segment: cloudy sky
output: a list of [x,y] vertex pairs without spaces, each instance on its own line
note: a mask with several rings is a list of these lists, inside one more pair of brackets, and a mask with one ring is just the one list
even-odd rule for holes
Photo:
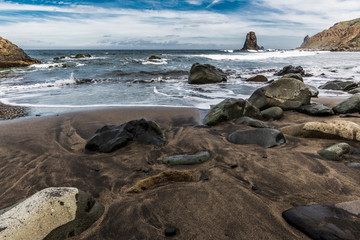
[[332,26],[336,22],[353,19],[360,17],[360,5],[359,0],[163,0],[102,0],[83,0],[79,1],[69,0],[56,1],[48,0],[26,0],[14,1],[0,0],[0,36],[6,38],[25,49],[238,49],[242,47],[247,32],[255,31],[258,39],[258,43],[266,48],[294,48],[300,45],[305,35],[313,35]]

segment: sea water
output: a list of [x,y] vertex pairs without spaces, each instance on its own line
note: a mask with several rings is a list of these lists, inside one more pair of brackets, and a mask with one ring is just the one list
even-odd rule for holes
[[[302,66],[308,75],[303,81],[307,84],[318,87],[328,81],[336,80],[347,81],[360,81],[360,52],[336,52],[291,50],[287,51],[275,50],[243,52],[231,50],[85,50],[28,50],[27,53],[32,57],[39,59],[42,63],[22,68],[0,69],[0,102],[7,104],[28,107],[30,115],[48,115],[85,109],[93,109],[106,107],[129,106],[189,106],[201,109],[207,109],[226,98],[248,98],[256,89],[265,85],[265,83],[245,82],[247,78],[260,74],[265,75],[270,81],[280,78],[274,74],[287,65]],[[203,64],[211,64],[223,70],[228,76],[228,81],[216,84],[196,85],[191,85],[187,83],[189,72],[192,64],[197,62]],[[327,96],[348,95],[343,91],[320,90],[320,96]],[[71,58],[77,53],[86,53],[91,54],[91,58]],[[148,60],[151,55],[159,56],[161,60]],[[69,58],[53,60],[62,56],[69,56]]]

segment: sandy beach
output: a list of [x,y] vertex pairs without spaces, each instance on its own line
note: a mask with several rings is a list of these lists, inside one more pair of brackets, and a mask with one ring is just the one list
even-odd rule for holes
[[[226,136],[232,132],[252,128],[244,125],[236,125],[233,121],[225,122],[209,129],[197,126],[200,122],[200,114],[198,110],[189,108],[145,107],[115,108],[66,114],[55,116],[13,120],[0,122],[0,169],[1,173],[0,200],[0,209],[5,208],[47,187],[76,187],[88,193],[105,206],[105,214],[86,231],[71,239],[165,239],[164,232],[165,228],[171,226],[177,228],[177,235],[171,239],[309,239],[306,235],[289,225],[282,217],[282,212],[295,206],[349,201],[360,199],[360,190],[358,186],[360,179],[359,170],[348,168],[344,162],[359,162],[360,158],[354,155],[347,154],[342,162],[329,161],[322,158],[317,151],[340,141],[328,139],[305,139],[286,135],[286,144],[271,148],[264,148],[257,145],[236,145],[227,141]],[[135,142],[114,152],[89,154],[83,152],[85,144],[97,129],[105,125],[119,125],[127,121],[141,118],[156,121],[165,133],[167,141],[165,146],[146,145]],[[166,170],[189,170],[197,179],[193,182],[172,182],[159,184],[141,193],[127,193],[128,189],[141,179],[158,174]],[[208,150],[211,155],[210,160],[202,164],[189,166],[167,166],[161,162],[162,157],[180,154],[192,154]],[[314,117],[291,111],[286,111],[284,117],[278,121],[266,122],[274,129],[297,123],[330,119],[339,119],[339,116],[323,117]],[[350,144],[351,152],[360,148],[359,143],[352,141],[340,140]],[[342,120],[352,121],[360,125],[360,118],[351,117]],[[317,101],[332,104],[339,100],[319,99]]]

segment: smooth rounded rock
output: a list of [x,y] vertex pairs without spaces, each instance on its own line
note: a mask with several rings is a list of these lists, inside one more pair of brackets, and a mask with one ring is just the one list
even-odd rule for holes
[[268,126],[262,122],[251,118],[249,117],[241,117],[234,122],[237,124],[239,124],[253,127],[258,128],[269,128],[269,126]]
[[317,153],[326,159],[335,161],[339,161],[342,159],[343,155],[350,152],[350,145],[346,143],[339,143],[328,147],[319,151]]
[[227,76],[226,75],[221,69],[217,68],[216,67],[209,64],[202,64],[196,63],[192,65],[189,76],[188,81],[189,84],[205,84],[222,82],[227,80]]
[[360,112],[360,93],[356,93],[358,94],[355,94],[350,97],[332,108],[335,113],[337,114],[352,113],[356,112]]
[[268,78],[263,75],[258,75],[251,77],[245,80],[248,82],[267,82],[268,80]]
[[162,160],[162,162],[169,165],[192,165],[202,163],[208,160],[210,157],[211,156],[209,152],[208,151],[204,151],[193,155],[178,155],[166,157],[165,156]]
[[174,236],[175,236],[177,231],[176,232],[176,228],[172,227],[167,227],[164,232],[165,236],[169,237]]
[[311,104],[302,106],[297,109],[298,112],[313,116],[329,116],[334,115],[334,111],[330,108],[322,104],[319,104],[313,103]]
[[282,118],[284,114],[282,108],[278,107],[271,107],[261,111],[261,113],[262,117],[266,120],[278,120]]
[[258,129],[241,131],[234,132],[227,136],[227,140],[232,143],[239,144],[255,144],[268,148],[280,145],[285,143],[286,141],[284,135],[279,130],[267,128],[260,128],[262,129]]
[[293,78],[299,80],[303,82],[303,78],[301,74],[299,73],[288,73],[284,75],[283,74],[283,78]]

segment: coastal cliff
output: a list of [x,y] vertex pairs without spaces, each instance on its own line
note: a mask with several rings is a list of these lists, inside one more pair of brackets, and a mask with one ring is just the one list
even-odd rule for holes
[[0,68],[21,67],[28,66],[36,63],[40,63],[40,61],[36,59],[30,57],[20,48],[6,39],[0,37]]
[[333,26],[328,29],[321,32],[309,38],[305,38],[303,43],[300,48],[305,49],[317,49],[321,50],[342,51],[360,51],[360,18],[356,19],[337,23]]

